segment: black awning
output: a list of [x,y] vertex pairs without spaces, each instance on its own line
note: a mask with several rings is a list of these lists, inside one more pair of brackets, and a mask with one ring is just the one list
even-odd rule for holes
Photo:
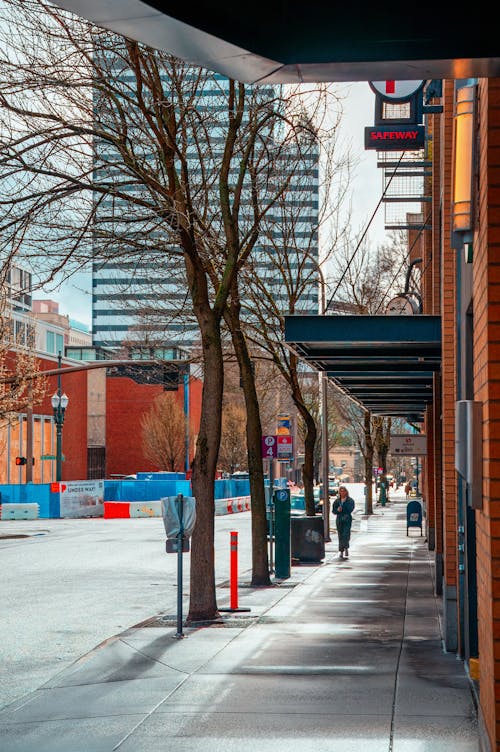
[[329,379],[345,393],[374,414],[392,416],[421,418],[427,406],[433,399],[434,374],[441,369],[441,317],[424,315],[406,316],[338,316],[327,315],[323,316],[285,316],[285,343],[303,360],[316,370],[327,373]]
[[379,3],[327,3],[322,0],[276,2],[271,0],[255,0],[251,3],[236,3],[232,0],[216,0],[203,4],[181,3],[176,0],[107,0],[53,0],[54,4],[66,8],[104,27],[158,49],[163,49],[182,59],[241,81],[252,82],[295,83],[321,81],[417,80],[456,78],[458,69],[460,77],[500,76],[500,63],[497,24],[484,22],[490,15],[490,3],[482,0],[475,4],[473,12],[451,12],[446,4],[435,3],[427,16],[413,4],[402,4],[390,9]]

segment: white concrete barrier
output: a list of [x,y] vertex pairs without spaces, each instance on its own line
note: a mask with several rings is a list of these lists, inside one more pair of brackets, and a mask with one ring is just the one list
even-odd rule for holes
[[[116,502],[104,502],[104,514],[105,518],[120,518],[161,517],[161,500],[154,500],[152,501]],[[228,498],[215,500],[215,515],[221,515],[250,511],[251,505],[250,496]]]
[[4,520],[11,519],[9,520],[38,519],[39,517],[39,503],[5,503],[0,505],[0,518]]
[[250,496],[246,496],[242,497],[236,497],[225,499],[220,499],[215,501],[215,511],[216,515],[230,514],[247,511],[251,510],[251,501]]
[[161,500],[152,500],[154,501],[132,502],[129,503],[129,514],[130,518],[147,517],[162,517],[161,506]]

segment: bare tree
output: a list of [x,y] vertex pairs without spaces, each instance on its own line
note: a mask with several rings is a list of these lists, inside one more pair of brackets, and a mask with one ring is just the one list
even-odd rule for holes
[[[47,280],[68,276],[89,262],[103,270],[122,265],[148,265],[168,283],[174,278],[186,288],[190,316],[198,328],[204,376],[200,425],[192,471],[193,491],[197,501],[197,521],[192,540],[189,622],[217,617],[214,563],[214,480],[220,443],[224,370],[221,326],[230,302],[238,301],[236,279],[255,248],[263,219],[282,194],[287,182],[275,181],[273,166],[301,127],[288,114],[299,94],[282,88],[247,86],[180,62],[168,55],[99,29],[40,0],[5,0],[0,19],[0,130],[4,147],[0,159],[1,250],[7,259],[18,254]],[[253,421],[249,445],[256,471],[256,492],[252,499],[253,585],[268,585],[267,534],[259,437]],[[207,89],[213,94],[216,107],[200,106]],[[238,320],[232,315],[234,340]]]
[[379,478],[380,482],[385,484],[385,488],[388,489],[387,476],[387,458],[390,447],[390,439],[392,424],[392,420],[390,417],[384,418],[381,416],[373,416],[373,423],[375,431],[374,443],[380,468],[382,468],[382,473]]
[[[341,106],[332,89],[310,92],[308,113],[301,107],[295,114],[296,138],[282,155],[293,168],[292,172],[307,174],[307,167],[314,165],[321,176],[314,175],[314,171],[298,185],[289,183],[264,221],[265,241],[259,249],[259,257],[250,259],[243,273],[246,294],[252,304],[246,308],[239,303],[237,290],[233,290],[226,320],[231,314],[235,322],[243,320],[246,337],[240,334],[240,368],[247,373],[250,386],[249,364],[253,347],[272,362],[286,384],[304,427],[304,463],[302,468],[306,513],[311,516],[315,514],[313,490],[315,449],[317,445],[317,421],[309,409],[303,393],[303,383],[307,385],[310,377],[301,367],[298,357],[284,346],[284,314],[317,313],[319,283],[323,276],[319,259],[319,232],[329,226],[331,249],[344,233],[338,226],[339,209],[348,190],[350,160],[348,154],[337,154],[335,137],[338,120],[326,122],[325,114],[336,107],[340,118]],[[322,199],[319,208],[314,214],[309,207],[315,184]],[[257,273],[257,262],[265,258],[265,272]],[[228,322],[232,331],[239,333],[239,327]],[[250,397],[246,408],[253,414]],[[276,166],[279,175],[279,161]]]
[[176,396],[172,393],[163,393],[156,398],[150,408],[143,416],[141,422],[142,437],[145,456],[159,468],[171,471],[182,471],[184,465],[185,449],[186,423],[187,418],[184,413],[183,406],[179,404]]
[[365,233],[360,233],[358,237],[346,235],[344,244],[338,246],[335,258],[335,266],[332,276],[333,293],[331,300],[331,310],[336,313],[357,314],[370,314],[383,313],[385,308],[391,297],[403,291],[405,286],[406,273],[408,266],[407,247],[400,233],[393,233],[392,242],[381,245],[374,249],[370,247],[369,238]]
[[[389,243],[380,246],[374,250],[370,249],[366,230],[356,238],[348,238],[348,243],[340,249],[336,260],[343,272],[337,272],[330,304],[331,311],[339,315],[359,314],[374,314],[383,313],[391,297],[410,288],[410,269],[407,250],[408,244],[402,231],[393,233]],[[340,400],[339,405],[342,411],[350,420],[352,429],[363,456],[365,465],[365,479],[367,490],[365,510],[367,514],[372,514],[372,477],[375,452],[383,469],[382,481],[386,482],[387,464],[387,456],[390,444],[391,418],[371,415],[370,411],[363,411],[359,405],[344,398]],[[419,296],[416,287],[418,281],[414,279],[411,291]]]
[[375,451],[374,436],[375,438],[375,424],[374,419],[370,412],[364,409],[358,404],[343,394],[338,393],[336,404],[338,409],[348,424],[359,448],[364,461],[366,494],[365,497],[365,514],[373,514],[373,474]]
[[[302,390],[303,397],[308,410],[318,427],[316,443],[314,450],[314,479],[319,482],[321,459],[322,435],[323,427],[321,419],[321,407],[317,375],[311,374],[315,378],[303,379]],[[330,383],[327,387],[328,403],[328,447],[329,453],[334,447],[345,443],[344,436],[345,431],[349,426],[343,414],[339,411],[337,402],[339,398],[338,393]],[[299,425],[299,432],[303,442],[307,433],[307,428],[302,421]]]
[[232,403],[224,405],[222,420],[222,431],[221,444],[219,454],[219,468],[227,472],[234,473],[238,468],[243,469],[247,467],[246,427],[246,412],[243,406]]
[[1,288],[0,301],[0,425],[8,424],[20,413],[29,413],[36,404],[40,403],[46,393],[47,383],[40,370],[35,351],[35,322],[32,316],[24,314],[14,318],[8,290],[5,285]]

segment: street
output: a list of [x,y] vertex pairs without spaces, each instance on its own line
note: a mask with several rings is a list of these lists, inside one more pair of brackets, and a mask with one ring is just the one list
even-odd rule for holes
[[[160,613],[177,614],[177,554],[165,554],[165,533],[162,518],[109,519],[72,519],[0,521],[0,549],[2,618],[0,622],[0,708],[36,688],[103,641],[128,628]],[[238,559],[239,581],[249,580],[251,563],[251,512],[215,517],[216,583],[229,580],[230,547],[230,531],[238,531],[239,554]],[[189,554],[183,554],[183,590],[185,597],[189,592]],[[184,598],[183,617],[187,615],[188,597]]]
[[[0,707],[33,690],[106,639],[158,614],[177,615],[177,554],[165,554],[165,534],[162,518],[98,519],[62,519],[14,521],[0,521],[0,550],[2,619],[0,623]],[[215,517],[216,583],[229,580],[230,550],[230,531],[238,531],[238,583],[248,582],[251,574],[251,512]],[[187,615],[189,591],[190,554],[183,554],[183,618]],[[346,484],[356,503],[356,517],[364,512],[364,484]]]

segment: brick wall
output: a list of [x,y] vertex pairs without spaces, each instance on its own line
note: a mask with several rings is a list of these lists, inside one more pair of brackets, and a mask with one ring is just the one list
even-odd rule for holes
[[[430,269],[424,278],[424,283],[429,285],[429,289],[425,296],[426,303],[430,299],[430,308],[428,312],[434,315],[441,315],[441,206],[442,202],[440,186],[441,182],[442,160],[442,141],[444,137],[442,130],[442,115],[436,115],[431,118],[433,122],[432,133],[432,194],[431,215],[432,219],[431,238],[431,258]],[[434,504],[434,516],[436,561],[437,565],[436,590],[438,594],[442,593],[442,576],[441,568],[443,553],[442,468],[441,458],[442,452],[441,409],[441,386],[440,373],[435,373],[434,378],[432,416],[432,440],[435,454],[427,456],[433,467],[429,469],[429,484],[432,484],[432,490],[429,494],[429,498],[433,498]]]
[[483,509],[476,512],[477,536],[477,573],[481,711],[493,748],[497,748],[500,735],[500,461],[500,173],[500,79],[480,80],[479,91],[479,199],[474,242],[473,278],[474,332],[474,398],[483,403]]
[[[138,384],[128,378],[113,377],[106,380],[106,475],[134,473],[138,471],[148,472],[163,469],[146,459],[142,448],[141,425],[142,417],[152,404],[157,396],[163,393],[162,386]],[[191,459],[192,459],[194,443],[199,424],[201,407],[201,383],[196,379],[191,379],[189,387],[190,415],[195,434],[191,438]],[[179,404],[183,406],[184,394],[182,384],[175,394]]]
[[[62,453],[64,457],[62,465],[62,480],[81,480],[87,478],[87,371],[81,371],[61,375],[61,390],[67,394],[69,401],[62,432]],[[47,380],[47,392],[40,406],[36,406],[36,411],[49,415],[53,415],[53,410],[51,404],[51,397],[57,389],[57,376],[49,376]],[[57,368],[57,360],[39,359],[41,370],[51,370]]]
[[442,485],[443,507],[443,588],[445,619],[445,644],[447,649],[454,651],[458,648],[457,577],[457,527],[458,523],[457,500],[457,483],[455,467],[455,412],[457,361],[456,356],[457,349],[456,252],[451,246],[451,200],[453,153],[453,118],[454,82],[446,81],[443,88],[444,111],[441,117],[441,170],[440,174],[441,198],[441,273],[442,367],[441,371],[442,419]]

